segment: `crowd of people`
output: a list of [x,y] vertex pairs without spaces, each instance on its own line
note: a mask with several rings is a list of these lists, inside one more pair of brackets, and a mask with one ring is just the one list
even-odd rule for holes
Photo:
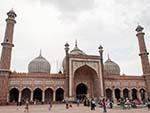
[[[78,99],[77,97],[76,102],[76,103],[79,108],[80,104],[82,104],[86,107],[90,107],[91,110],[95,110],[95,109],[97,105],[97,101],[93,98],[90,99],[85,97],[84,99]],[[107,108],[106,104],[106,100],[104,97],[102,101],[101,102],[103,103],[101,103],[103,107],[103,112],[107,112],[107,111],[106,107]],[[71,102],[68,101],[68,99],[65,99],[66,109],[72,108],[72,106]],[[112,108],[112,107],[111,106],[111,108]]]
[[[90,99],[86,97],[82,100],[82,101],[78,99],[77,100],[77,105],[79,105],[79,103],[83,103],[84,106],[88,106],[91,107],[91,110],[95,110],[96,105],[97,107],[101,107],[103,108],[103,112],[107,112],[107,108],[112,109],[114,105],[114,103],[112,100],[105,98],[100,99],[96,99],[92,98]],[[150,111],[150,98],[148,98],[144,100],[141,102],[137,99],[135,100],[131,100],[128,98],[123,99],[125,98],[119,98],[121,99],[118,99],[116,104],[115,105],[117,107],[121,106],[120,107],[120,108],[125,109],[135,108],[139,107],[143,107],[147,106]]]
[[[77,106],[79,107],[81,103],[82,104],[86,107],[90,107],[91,110],[95,110],[96,107],[100,107],[103,108],[103,112],[107,112],[107,109],[111,109],[114,108],[114,102],[112,100],[105,98],[100,99],[90,98],[84,97],[82,100],[77,98],[76,101]],[[137,108],[137,105],[140,104],[136,102],[138,101],[133,100],[128,99],[130,98],[123,99],[125,98],[121,98],[119,99],[118,100],[116,106],[120,106],[123,109]],[[73,107],[72,104],[73,103],[67,100],[69,99],[66,99],[64,100],[65,104],[65,108],[68,109]],[[29,102],[27,99],[25,102],[24,112],[28,112],[27,113],[29,112]],[[149,111],[150,109],[150,98],[147,98],[147,100],[141,104],[145,104],[148,108]],[[49,101],[48,108],[49,111],[51,111],[52,105],[52,101]],[[17,105],[18,107],[18,104]]]

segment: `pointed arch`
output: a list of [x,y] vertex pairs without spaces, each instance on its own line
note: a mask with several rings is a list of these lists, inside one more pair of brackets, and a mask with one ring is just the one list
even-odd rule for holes
[[55,95],[56,99],[54,100],[59,101],[61,102],[64,98],[64,90],[62,88],[58,88],[56,91],[56,97]]
[[98,64],[94,62],[87,62],[83,61],[85,62],[75,62],[74,66],[75,64],[73,71],[74,74],[78,69],[82,67],[87,66],[96,72],[96,74],[100,73],[98,71]]
[[126,87],[124,90],[123,88],[123,95],[124,99],[129,98],[129,91]]
[[108,87],[105,91],[106,93],[106,98],[110,100],[112,100],[112,90],[109,88]]
[[121,90],[118,88],[116,88],[115,91],[115,96],[117,100],[119,100],[121,96],[120,93],[121,95]]
[[[83,83],[88,84],[87,86],[88,88],[86,89],[89,89],[87,93],[88,93],[88,96],[94,97],[98,97],[100,93],[100,90],[98,90],[99,85],[100,87],[99,83],[98,76],[95,70],[90,67],[88,65],[84,65],[80,67],[74,72],[74,78],[76,86],[78,83]],[[76,87],[74,87],[75,92],[76,90]],[[76,95],[75,93],[73,94]]]
[[86,97],[88,89],[87,85],[83,83],[81,83],[77,85],[76,88],[76,98],[81,99],[79,100],[84,100],[85,96]]
[[84,65],[76,69],[76,71],[74,73],[74,79],[77,75],[80,76],[80,74],[83,74],[87,76],[88,75],[93,75],[90,77],[97,78],[98,78],[97,73],[93,68],[87,65]]
[[133,88],[132,91],[132,100],[136,100],[137,98],[137,89]]
[[140,91],[140,92],[141,99],[144,103],[146,99],[146,90],[143,88],[141,88]]
[[45,96],[45,102],[48,103],[51,101],[53,101],[53,89],[49,88],[47,88],[44,93],[45,94],[44,98]]
[[19,90],[16,88],[12,88],[9,92],[9,102],[18,102],[19,94]]
[[24,104],[26,101],[26,100],[30,101],[31,95],[31,90],[28,88],[24,88],[21,92],[21,100]]
[[42,90],[40,88],[36,88],[33,92],[33,100],[37,102],[42,102]]

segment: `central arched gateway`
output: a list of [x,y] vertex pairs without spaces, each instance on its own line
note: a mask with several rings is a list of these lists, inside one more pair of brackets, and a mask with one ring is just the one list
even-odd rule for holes
[[89,66],[87,65],[86,65],[79,67],[74,73],[74,88],[73,92],[74,96],[76,96],[78,98],[83,98],[84,96],[91,97],[99,97],[100,93],[100,89],[99,88],[100,86],[97,74],[95,70]]
[[83,83],[79,83],[81,84],[77,85],[76,90],[76,98],[80,99],[81,100],[82,100],[86,97],[88,89],[88,87]]

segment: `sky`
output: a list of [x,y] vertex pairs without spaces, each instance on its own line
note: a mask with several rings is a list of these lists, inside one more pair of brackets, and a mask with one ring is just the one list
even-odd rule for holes
[[[64,46],[67,41],[70,46],[70,50],[74,49],[76,39],[78,42],[78,47],[82,50],[89,55],[99,55],[98,48],[99,45],[102,45],[104,49],[104,61],[108,60],[107,59],[107,55],[109,54],[110,58],[114,61],[119,65],[121,70],[121,74],[132,75],[140,75],[142,74],[140,57],[139,56],[138,40],[137,39],[135,30],[138,24],[144,27],[146,45],[149,52],[150,50],[150,21],[150,15],[149,11],[150,7],[150,0],[0,0],[0,42],[2,42],[4,37],[6,23],[5,20],[7,17],[6,13],[13,8],[17,15],[15,28],[14,33],[14,38],[13,42],[15,46],[13,49],[12,53],[11,70],[14,70],[18,72],[27,72],[29,62],[39,55],[41,48],[42,52],[42,55],[50,62],[51,66],[51,72],[55,73],[62,69],[62,61],[65,56]],[[1,47],[0,50],[1,53]]]

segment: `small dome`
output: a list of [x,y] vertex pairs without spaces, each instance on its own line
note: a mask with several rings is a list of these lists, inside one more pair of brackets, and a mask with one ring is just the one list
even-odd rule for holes
[[108,75],[120,75],[120,68],[118,64],[114,62],[109,58],[108,59],[104,64],[104,72]]
[[84,52],[77,47],[77,41],[76,41],[74,49],[70,52],[70,54],[77,55],[86,55]]
[[50,69],[51,67],[48,61],[43,57],[42,56],[40,51],[40,55],[30,62],[28,66],[28,72],[31,73],[50,73]]

